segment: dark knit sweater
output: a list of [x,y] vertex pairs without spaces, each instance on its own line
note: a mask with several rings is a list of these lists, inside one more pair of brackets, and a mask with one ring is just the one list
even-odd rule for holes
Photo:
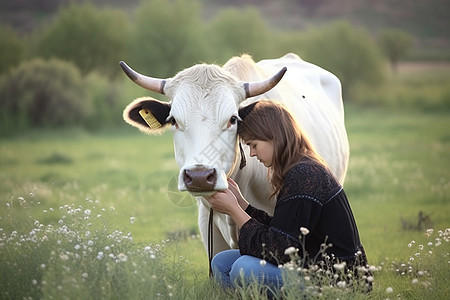
[[[239,241],[239,248],[242,255],[249,255],[262,258],[276,265],[290,261],[290,256],[283,254],[287,248],[294,247],[299,249],[299,255],[303,258],[301,226],[306,228],[310,231],[305,237],[305,250],[309,258],[314,259],[320,250],[320,246],[325,242],[327,244],[331,243],[332,247],[327,249],[327,254],[332,255],[340,261],[346,261],[348,267],[353,266],[357,260],[359,265],[366,265],[367,261],[359,236],[356,224],[344,190],[327,168],[309,159],[304,158],[296,165],[290,169],[286,175],[281,189],[278,195],[273,217],[260,210],[250,206],[245,210],[252,218],[241,227]],[[360,256],[355,255],[360,250]]]

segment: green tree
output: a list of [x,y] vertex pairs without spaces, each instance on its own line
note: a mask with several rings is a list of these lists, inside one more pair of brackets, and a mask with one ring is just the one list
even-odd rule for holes
[[25,130],[31,127],[46,127],[78,124],[91,113],[90,102],[83,86],[83,81],[79,70],[73,64],[63,61],[53,59],[48,61],[41,59],[35,59],[23,63],[0,77],[0,132],[4,134]]
[[291,52],[297,54],[303,59],[305,54],[305,46],[307,43],[307,38],[305,33],[300,31],[281,31],[271,35],[270,42],[273,46],[273,54],[269,57],[279,57]]
[[227,61],[230,57],[247,53],[253,56],[255,60],[266,58],[272,53],[272,44],[270,41],[270,33],[264,20],[256,9],[252,8],[248,8],[241,10],[231,8],[225,10],[218,14],[211,22],[208,29],[208,39],[213,49],[215,55],[214,59],[223,63]]
[[24,58],[25,50],[25,44],[21,38],[10,28],[1,26],[0,29],[0,74],[4,73],[12,67],[16,66]]
[[174,1],[156,0],[142,2],[135,12],[135,21],[132,40],[132,56],[128,57],[126,60],[133,64],[137,70],[148,75],[158,77],[170,77],[182,69],[188,67],[206,58],[206,41],[203,37],[203,25],[199,18],[200,7],[197,1],[189,0],[178,0]]
[[397,64],[399,60],[405,56],[412,45],[413,40],[411,36],[405,32],[401,30],[395,29],[383,29],[379,34],[378,41],[380,46],[384,53],[390,61],[392,71],[395,72],[397,71]]
[[304,59],[312,62],[334,73],[340,80],[342,84],[344,94],[349,96],[357,85],[362,84],[374,86],[381,83],[384,76],[383,59],[378,47],[369,34],[364,30],[360,28],[356,28],[347,22],[338,21],[319,29],[314,29],[309,31],[304,41]]
[[129,24],[125,14],[120,11],[108,9],[99,10],[89,4],[72,4],[61,10],[54,21],[45,28],[41,34],[38,34],[37,50],[37,54],[46,58],[54,57],[72,62],[79,67],[83,74],[96,70],[111,77],[119,74],[120,68],[117,67],[119,60],[126,55],[128,43],[127,39],[129,31]]

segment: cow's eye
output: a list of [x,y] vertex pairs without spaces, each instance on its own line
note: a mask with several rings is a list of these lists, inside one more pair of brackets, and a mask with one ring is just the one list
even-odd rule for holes
[[237,123],[238,119],[238,117],[234,116],[232,116],[229,121],[231,125],[235,125]]
[[168,120],[169,123],[173,126],[177,126],[177,123],[174,117],[170,117]]

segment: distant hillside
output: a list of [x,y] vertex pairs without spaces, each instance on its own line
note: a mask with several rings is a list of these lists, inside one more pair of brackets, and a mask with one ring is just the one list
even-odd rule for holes
[[[374,34],[384,27],[392,27],[404,30],[416,38],[417,46],[422,49],[431,49],[450,52],[450,0],[276,0],[200,0],[203,5],[203,14],[206,20],[213,18],[222,9],[231,7],[240,8],[251,5],[258,9],[271,27],[282,30],[301,30],[313,26],[320,25],[338,19],[345,19],[356,25],[363,26]],[[71,2],[83,2],[88,0],[0,0],[0,22],[9,24],[23,32],[29,32],[43,21],[53,17],[59,6]],[[140,0],[89,0],[97,5],[116,7],[131,11],[139,4]]]

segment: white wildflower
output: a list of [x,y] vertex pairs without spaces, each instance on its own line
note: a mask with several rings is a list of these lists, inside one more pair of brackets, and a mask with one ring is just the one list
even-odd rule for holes
[[346,264],[347,263],[343,262],[339,264],[337,263],[333,265],[333,268],[337,270],[343,270],[345,268]]
[[297,252],[297,249],[294,247],[290,247],[286,249],[284,253],[285,255],[289,255],[293,254]]
[[306,235],[309,234],[310,231],[306,228],[304,227],[300,227],[300,232],[301,230],[302,235]]
[[60,254],[60,258],[64,261],[68,260],[70,258],[65,254]]
[[121,253],[117,255],[118,260],[122,262],[126,262],[128,258],[127,257],[124,253]]

